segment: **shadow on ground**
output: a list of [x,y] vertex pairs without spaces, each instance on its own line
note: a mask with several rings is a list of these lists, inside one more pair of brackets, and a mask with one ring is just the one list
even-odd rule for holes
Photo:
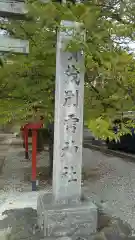
[[[5,217],[3,220],[0,220],[0,235],[7,235],[7,237],[1,239],[18,240],[22,240],[20,239],[26,240],[24,239],[34,240],[38,240],[42,238],[43,237],[41,233],[37,227],[37,211],[31,208],[26,208],[22,209],[18,209],[8,210],[2,213],[6,216]],[[7,229],[7,231],[3,232],[5,231],[2,229]]]

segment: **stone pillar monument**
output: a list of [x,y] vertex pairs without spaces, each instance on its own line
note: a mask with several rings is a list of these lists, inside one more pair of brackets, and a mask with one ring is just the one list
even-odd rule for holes
[[[62,21],[61,25],[67,27],[68,31],[63,30],[58,34],[57,45],[56,70],[56,81],[55,104],[55,116],[54,149],[54,158],[53,181],[53,196],[56,201],[80,200],[81,192],[81,179],[82,157],[83,116],[83,109],[84,87],[84,58],[82,52],[65,52],[64,50],[69,42],[75,34],[74,30],[79,28],[78,23],[72,22]],[[81,36],[84,37],[84,34]]]
[[83,125],[83,106],[84,84],[84,59],[83,52],[80,50],[76,52],[69,52],[69,49],[65,51],[67,45],[76,35],[78,31],[80,37],[84,37],[84,33],[80,34],[80,24],[78,23],[67,21],[62,21],[61,24],[62,28],[58,34],[57,43],[56,70],[55,108],[55,120],[54,143],[54,156],[53,179],[53,192],[44,194],[39,196],[37,205],[38,223],[39,227],[43,230],[44,237],[51,237],[72,236],[74,237],[89,236],[96,231],[97,225],[97,210],[95,205],[88,201],[81,201],[81,180],[82,158],[82,147]]

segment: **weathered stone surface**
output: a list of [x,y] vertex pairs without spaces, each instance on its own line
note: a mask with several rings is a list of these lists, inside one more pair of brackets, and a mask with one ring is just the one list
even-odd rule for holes
[[70,21],[61,21],[61,29],[58,33],[57,40],[56,65],[56,76],[55,99],[55,109],[54,144],[54,153],[53,176],[53,189],[54,199],[57,201],[64,199],[80,199],[81,193],[81,181],[82,159],[82,144],[83,122],[83,109],[84,87],[84,56],[81,48],[76,53],[65,51],[65,49],[69,41],[74,37],[75,33],[79,33],[80,38],[84,38],[84,34],[81,30],[81,24],[76,22]]
[[112,218],[111,225],[113,228],[119,228],[122,233],[126,236],[130,236],[132,234],[132,230],[131,226],[127,223],[123,221],[119,218]]
[[11,232],[11,228],[7,228],[7,229],[0,230],[0,240],[9,240]]
[[111,218],[108,214],[104,213],[101,209],[98,208],[98,216],[97,227],[98,231],[99,231],[105,227],[109,226],[109,225],[111,222]]
[[98,231],[100,231],[96,234],[95,235],[93,239],[96,240],[134,240],[135,238],[135,237],[131,236],[132,234],[132,230],[131,226],[127,223],[118,218],[110,217],[112,216],[108,215],[105,213],[100,209],[98,209]]
[[[99,203],[98,205],[97,203],[98,209],[98,232],[100,231],[99,235],[102,232],[106,235],[104,236],[109,238],[106,239],[113,239],[109,237],[111,236],[112,236],[116,235],[120,237],[126,238],[132,235],[132,228],[128,223],[123,221],[119,218],[113,217],[112,216],[110,209],[106,208],[104,208],[104,204]],[[103,235],[101,234],[102,236],[103,238]]]
[[119,240],[124,238],[125,236],[121,229],[120,230],[119,226],[115,225],[116,226],[112,225],[114,226],[107,227],[102,230],[102,231],[104,234],[107,240],[114,240],[119,239]]
[[103,231],[99,232],[94,236],[93,240],[127,240],[127,237],[121,232],[117,231],[117,228],[116,230],[111,228],[112,227],[106,227]]
[[107,240],[105,236],[104,232],[100,232],[96,234],[93,238],[93,240]]
[[91,234],[96,232],[97,228],[97,209],[95,205],[93,203],[85,201],[79,203],[61,204],[57,204],[52,202],[52,196],[49,192],[48,194],[40,195],[38,199],[37,211],[38,217],[38,223],[39,227],[43,230],[44,234],[44,236],[53,236],[57,237],[66,236],[86,236],[91,235]]
[[[106,221],[106,226],[103,227],[105,228],[102,228],[102,233],[103,231],[107,239],[111,239],[118,236],[121,237],[127,237],[131,235],[132,233],[132,229],[129,225],[128,223],[125,223],[120,219],[111,218],[110,221],[108,216],[108,222]],[[106,214],[106,219],[107,221],[107,216]],[[105,222],[103,223],[105,224]]]
[[[8,210],[3,213],[3,214],[7,216],[2,220],[0,220],[0,232],[1,232],[5,231],[2,229],[6,229],[10,228],[11,229],[10,234],[5,235],[4,234],[2,238],[0,234],[0,240],[22,240],[20,239],[26,240],[40,240],[42,237],[42,235],[39,229],[38,227],[37,229],[37,217],[36,210],[34,210],[31,208],[26,208],[24,209],[20,209]],[[6,238],[3,237],[6,236]]]

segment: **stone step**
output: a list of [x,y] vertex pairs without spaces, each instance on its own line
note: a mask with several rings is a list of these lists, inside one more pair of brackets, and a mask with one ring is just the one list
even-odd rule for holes
[[[23,140],[20,138],[12,138],[11,143],[11,145],[23,145]],[[29,138],[28,140],[28,144],[31,145],[32,143],[32,138]]]
[[4,150],[8,149],[10,144],[6,144],[2,143],[2,145],[0,142],[0,150]]
[[4,136],[0,136],[0,143],[4,141],[5,139],[5,137]]
[[11,143],[12,135],[13,134],[6,134],[0,133],[0,145],[9,145]]

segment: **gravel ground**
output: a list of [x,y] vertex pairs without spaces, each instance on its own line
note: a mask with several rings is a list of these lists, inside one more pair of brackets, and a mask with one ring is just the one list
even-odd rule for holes
[[[2,174],[0,177],[0,189],[4,189],[6,192],[10,189],[11,190],[12,189],[20,191],[26,191],[26,189],[30,190],[31,189],[31,185],[29,180],[28,182],[26,179],[27,175],[29,175],[29,179],[31,179],[31,161],[29,160],[25,160],[24,157],[24,152],[23,148],[19,148],[18,146],[11,146],[8,151],[8,154],[6,159],[4,165],[3,169]],[[48,154],[47,152],[43,152],[43,153],[37,156],[37,168],[42,167],[47,167],[48,165]]]
[[[83,149],[83,166],[85,170],[86,174],[83,189],[84,193],[88,196],[94,201],[99,202],[101,201],[104,202],[104,206],[111,211],[113,215],[119,217],[127,222],[135,229],[135,167],[135,163],[128,162],[121,159],[107,156],[99,152],[93,151],[89,149]],[[30,167],[30,162],[25,161],[22,153],[22,149],[16,148],[11,147],[8,152],[8,157],[7,157],[3,171],[3,175],[1,175],[0,180],[0,214],[8,209],[23,208],[30,207],[36,208],[36,204],[38,193],[31,193],[31,183],[23,180],[25,172],[25,168]],[[43,153],[41,157],[38,161],[38,165],[48,165],[48,153]],[[51,191],[51,187],[45,181],[41,188],[41,189],[45,191]],[[31,201],[32,197],[28,194],[33,194],[33,201]]]
[[106,156],[99,152],[88,150],[90,149],[85,149],[83,155],[83,162],[87,170],[89,165],[90,168],[97,168],[98,175],[94,178],[91,177],[89,180],[85,182],[84,191],[93,200],[97,202],[100,201],[104,202],[105,207],[108,208],[113,215],[122,218],[120,219],[127,221],[135,230],[135,163],[125,161],[119,158],[110,157]]
[[[2,173],[0,176],[0,240],[6,240],[8,235],[8,240],[39,240],[43,237],[41,233],[37,227],[37,211],[36,213],[38,193],[39,194],[44,192],[42,190],[35,192],[31,192],[31,181],[24,180],[26,173],[30,171],[31,175],[31,161],[24,159],[24,152],[22,148],[10,146],[8,149],[6,158]],[[38,154],[37,162],[37,166],[48,166],[48,154],[45,152],[40,155],[40,158]],[[42,183],[42,188],[47,191],[48,186],[45,181],[43,185]]]

